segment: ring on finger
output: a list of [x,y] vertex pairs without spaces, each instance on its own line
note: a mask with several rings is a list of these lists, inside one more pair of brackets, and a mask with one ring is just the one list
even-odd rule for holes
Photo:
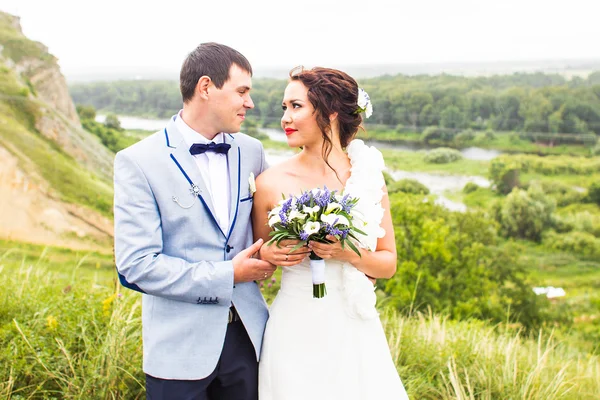
[[286,253],[285,257],[285,261],[288,261],[288,256]]
[[268,275],[269,274],[265,272],[264,274],[264,278],[266,279]]

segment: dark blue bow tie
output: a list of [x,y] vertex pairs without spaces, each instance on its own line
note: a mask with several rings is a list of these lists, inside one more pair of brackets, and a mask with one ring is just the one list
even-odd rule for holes
[[227,154],[228,150],[230,149],[231,145],[226,143],[217,143],[211,142],[207,144],[201,144],[197,143],[192,145],[189,150],[192,155],[202,154],[206,152],[213,152],[221,154]]

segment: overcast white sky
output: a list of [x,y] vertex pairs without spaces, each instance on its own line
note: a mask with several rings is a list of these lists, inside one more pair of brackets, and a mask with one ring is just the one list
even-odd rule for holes
[[600,1],[596,0],[394,0],[337,0],[245,0],[189,0],[147,1],[127,0],[80,1],[52,0],[0,0],[0,10],[19,16],[25,34],[31,39],[43,42],[58,59],[65,75],[95,68],[142,66],[178,70],[186,54],[201,42],[216,41],[232,46],[243,53],[255,67],[292,67],[299,64],[335,66],[364,64],[538,60],[543,59],[600,59]]

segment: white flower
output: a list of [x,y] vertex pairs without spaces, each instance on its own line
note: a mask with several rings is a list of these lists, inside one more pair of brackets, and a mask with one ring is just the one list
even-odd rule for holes
[[338,203],[332,202],[334,203],[329,203],[326,208],[325,213],[328,214],[333,212],[337,210],[341,210],[342,208],[342,206]]
[[280,212],[282,208],[283,207],[279,206],[274,208],[269,212],[268,216],[270,217],[274,215],[279,215]]
[[359,90],[357,103],[359,107],[364,109],[367,105],[369,101],[369,97],[367,93],[361,87],[360,89],[359,87],[358,92]]
[[357,89],[359,90],[357,102],[357,106],[358,106],[357,112],[365,112],[365,117],[368,118],[372,115],[373,109],[372,104],[370,100],[370,98],[366,91],[365,91],[361,88]]
[[365,114],[366,118],[368,118],[372,115],[373,111],[373,107],[371,102],[369,102],[366,107]]
[[320,211],[320,207],[317,205],[313,206],[315,207],[308,207],[304,206],[303,209],[303,211],[311,215],[311,216],[319,212]]
[[341,215],[333,214],[323,214],[321,217],[322,222],[326,223],[332,226],[343,225],[350,226],[350,224],[347,218]]
[[254,173],[252,172],[251,171],[249,177],[248,181],[249,185],[249,190],[250,196],[254,196],[253,195],[256,191],[256,186]]
[[318,232],[319,231],[321,226],[319,222],[307,222],[303,227],[304,232],[308,235],[314,234]]
[[289,214],[288,218],[290,222],[291,221],[295,219],[302,221],[303,221],[307,218],[307,214],[302,213],[296,210],[292,210]]
[[281,220],[278,214],[271,216],[268,222],[268,224],[271,228],[272,227],[276,224],[281,222]]

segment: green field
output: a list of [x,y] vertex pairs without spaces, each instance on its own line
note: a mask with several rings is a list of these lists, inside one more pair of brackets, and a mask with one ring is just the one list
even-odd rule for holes
[[[85,254],[57,248],[46,248],[9,242],[0,242],[0,285],[4,288],[0,308],[0,397],[8,399],[44,398],[95,399],[144,399],[141,339],[140,294],[123,289],[117,283],[111,254]],[[404,318],[391,310],[382,310],[382,319],[396,366],[412,399],[593,399],[600,390],[600,362],[597,357],[581,354],[549,332],[541,332],[537,338],[526,339],[508,326],[489,326],[477,320],[451,321],[439,315],[416,314]]]

